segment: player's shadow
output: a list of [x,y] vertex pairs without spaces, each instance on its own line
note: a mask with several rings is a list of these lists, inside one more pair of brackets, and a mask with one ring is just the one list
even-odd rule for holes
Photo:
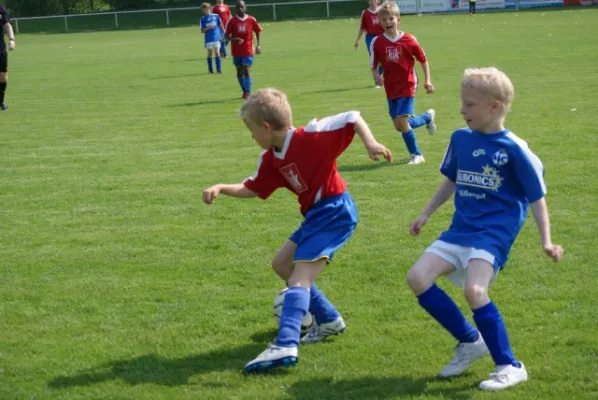
[[166,105],[166,107],[188,107],[199,106],[209,104],[220,104],[225,103],[236,102],[241,103],[241,101],[239,97],[234,97],[236,98],[221,99],[215,100],[203,100],[195,102],[191,102],[172,104]]
[[354,379],[335,381],[330,377],[324,377],[296,382],[286,390],[290,398],[298,400],[324,399],[329,400],[354,399],[363,400],[380,400],[404,397],[435,396],[457,400],[471,399],[471,393],[472,385],[467,385],[427,389],[428,384],[439,380],[435,377],[416,379],[405,377],[366,377]]
[[360,87],[340,88],[322,89],[313,91],[305,92],[300,93],[302,94],[310,94],[331,93],[339,93],[344,92],[359,91],[363,90],[372,89],[372,85]]
[[339,165],[337,168],[339,172],[346,172],[365,171],[374,170],[382,168],[395,167],[404,164],[401,160],[397,161],[396,160],[391,163],[385,161],[373,162],[365,164],[349,165]]
[[88,386],[114,380],[119,380],[134,385],[150,383],[168,386],[177,386],[187,384],[190,377],[199,374],[217,371],[234,370],[241,371],[247,361],[252,359],[265,348],[265,343],[255,343],[234,348],[218,350],[180,358],[170,359],[154,354],[145,355],[127,360],[118,360],[69,376],[58,376],[48,382],[48,387],[54,389],[61,389],[82,386]]
[[152,76],[151,79],[161,79],[159,80],[170,79],[184,78],[193,77],[197,77],[210,75],[209,72],[205,71],[207,72],[198,72],[183,74],[176,74],[166,75],[156,76]]

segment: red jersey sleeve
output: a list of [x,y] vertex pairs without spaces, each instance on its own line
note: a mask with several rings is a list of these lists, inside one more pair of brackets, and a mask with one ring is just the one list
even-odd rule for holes
[[282,175],[273,167],[272,160],[273,155],[272,150],[267,150],[261,154],[258,160],[258,167],[256,172],[253,176],[246,179],[243,183],[248,189],[256,193],[262,199],[266,199],[277,189],[285,186],[285,181]]
[[231,18],[226,24],[225,29],[225,35],[232,35],[232,32],[234,23],[234,19]]
[[411,36],[411,51],[416,60],[420,62],[421,63],[425,63],[427,60],[425,53],[421,46],[419,44],[415,37]]
[[305,126],[304,131],[307,134],[314,135],[313,138],[318,148],[325,149],[331,157],[335,159],[349,146],[353,139],[355,134],[354,126],[360,114],[358,111],[351,111],[324,118],[320,120],[312,120],[309,124]]
[[254,17],[250,17],[252,18],[252,28],[253,32],[258,33],[260,33],[262,30],[261,26],[259,24],[255,18]]
[[367,29],[365,17],[366,11],[365,9],[363,12],[362,10],[361,18],[360,29],[364,31],[368,30]]

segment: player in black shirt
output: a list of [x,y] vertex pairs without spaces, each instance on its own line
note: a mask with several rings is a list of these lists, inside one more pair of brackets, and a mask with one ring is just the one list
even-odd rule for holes
[[[0,31],[0,110],[5,110],[8,108],[4,101],[5,93],[7,85],[8,71],[8,60],[6,44],[4,38],[4,34]],[[14,34],[10,20],[10,16],[7,9],[4,6],[0,5],[0,13],[1,25],[3,26],[8,37],[8,50],[15,50],[15,39]]]

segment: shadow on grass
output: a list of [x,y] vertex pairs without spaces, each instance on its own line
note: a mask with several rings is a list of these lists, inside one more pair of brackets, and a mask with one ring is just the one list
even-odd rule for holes
[[404,159],[402,160],[393,160],[392,164],[385,161],[381,161],[377,162],[373,161],[371,163],[354,165],[339,165],[337,168],[339,172],[346,172],[365,171],[374,170],[382,168],[395,167],[408,164],[408,159]]
[[439,380],[435,377],[419,379],[405,377],[386,377],[382,378],[372,377],[363,377],[365,378],[335,381],[331,378],[321,378],[297,382],[288,388],[287,393],[292,399],[324,399],[328,400],[341,399],[380,400],[385,399],[426,395],[458,400],[470,399],[473,386],[467,385],[456,387],[427,389],[428,384]]
[[80,373],[72,376],[58,376],[48,382],[48,387],[52,389],[59,389],[82,386],[88,386],[114,380],[120,380],[132,385],[150,383],[168,386],[177,386],[187,384],[190,377],[199,374],[217,371],[232,370],[241,371],[246,363],[264,350],[266,343],[256,343],[235,348],[218,350],[201,354],[181,358],[169,359],[153,354],[145,355],[127,360],[114,361]]
[[343,88],[339,88],[323,89],[319,90],[311,91],[300,92],[301,95],[309,94],[330,93],[338,93],[356,91],[360,91],[370,89],[374,90],[372,85],[368,85],[368,86],[357,87]]
[[188,107],[204,105],[209,104],[219,104],[235,102],[239,103],[239,108],[242,103],[242,98],[241,100],[239,96],[234,98],[214,100],[205,100],[194,102],[190,102],[166,105],[166,107]]

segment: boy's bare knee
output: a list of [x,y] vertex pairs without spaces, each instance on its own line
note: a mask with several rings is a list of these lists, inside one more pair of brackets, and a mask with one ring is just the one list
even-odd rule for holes
[[414,294],[418,295],[425,291],[430,285],[429,280],[426,276],[426,274],[419,270],[415,268],[411,268],[408,273],[406,280],[409,287],[413,292]]
[[407,117],[398,117],[393,121],[396,130],[402,133],[408,132],[411,128],[409,124],[408,119]]
[[485,305],[489,302],[489,296],[488,298],[487,288],[479,284],[466,284],[464,291],[465,297],[469,305],[473,308],[478,308]]

